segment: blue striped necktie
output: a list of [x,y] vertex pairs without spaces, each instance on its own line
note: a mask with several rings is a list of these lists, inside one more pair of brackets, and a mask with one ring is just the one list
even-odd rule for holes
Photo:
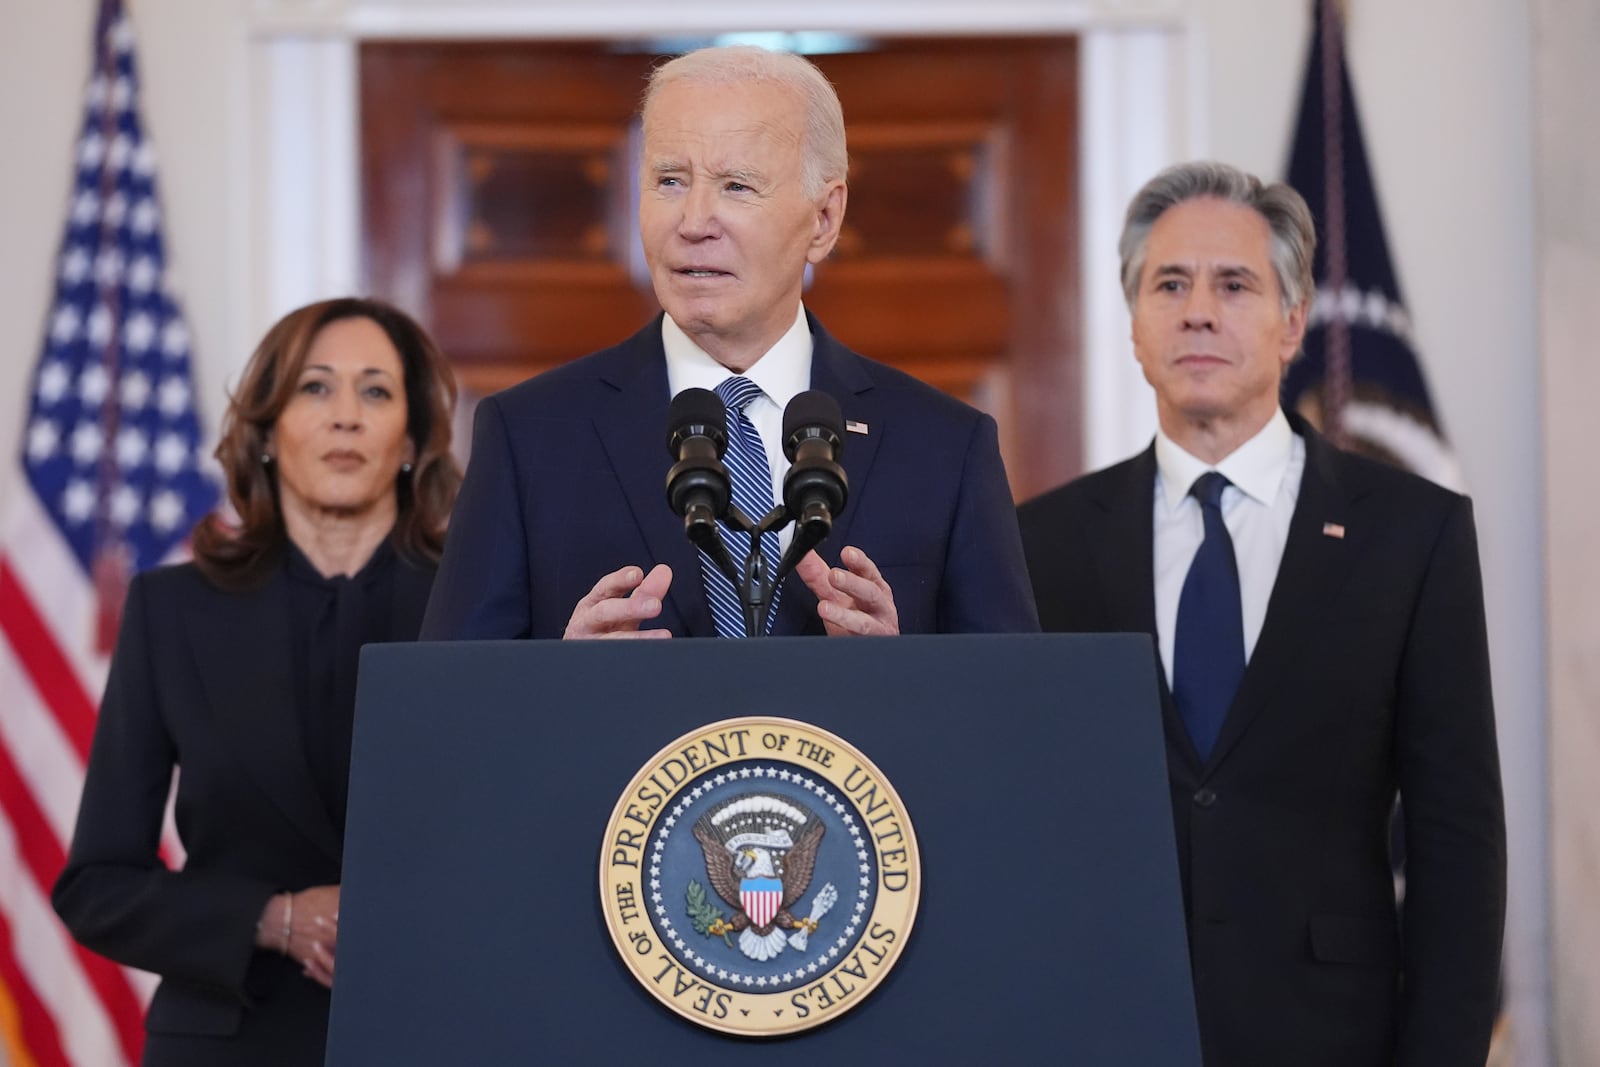
[[[747,405],[762,394],[759,386],[743,376],[726,378],[715,390],[726,406],[728,445],[723,459],[731,475],[733,502],[754,522],[759,522],[774,505],[767,453],[753,424],[745,412]],[[701,569],[711,610],[719,637],[739,638],[746,636],[743,606],[736,587],[702,551]],[[749,535],[735,532],[723,522],[723,535],[736,566],[741,572]],[[770,531],[762,535],[762,544],[769,574],[779,563],[777,532]],[[781,584],[774,592],[765,626],[769,633],[781,593]]]
[[1225,476],[1213,470],[1199,477],[1189,491],[1201,504],[1205,538],[1196,553],[1181,592],[1175,629],[1173,676],[1173,697],[1185,726],[1202,761],[1208,759],[1245,670],[1245,658],[1240,583],[1232,541],[1222,517],[1221,500],[1224,489],[1231,484]]

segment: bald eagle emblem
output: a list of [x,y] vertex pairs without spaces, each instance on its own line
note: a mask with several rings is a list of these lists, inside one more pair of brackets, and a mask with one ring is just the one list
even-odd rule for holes
[[812,900],[808,918],[796,918],[791,909],[807,894],[825,827],[813,812],[795,800],[766,793],[742,794],[710,809],[695,822],[692,832],[702,848],[708,880],[716,894],[734,913],[725,920],[697,881],[689,881],[685,904],[696,931],[711,937],[720,937],[732,947],[731,935],[738,935],[737,947],[748,958],[763,961],[774,959],[788,946],[804,952],[809,938],[839,897],[833,884],[825,884]]

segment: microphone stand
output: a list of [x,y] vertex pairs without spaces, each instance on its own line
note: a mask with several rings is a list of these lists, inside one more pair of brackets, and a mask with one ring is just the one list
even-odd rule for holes
[[[812,443],[830,432],[827,425],[809,428],[802,426],[785,449],[794,465],[784,480],[783,498],[797,501],[799,515],[781,500],[756,522],[729,498],[727,475],[718,458],[707,462],[704,455],[681,457],[668,476],[668,499],[683,515],[687,537],[734,586],[738,594],[747,637],[767,636],[766,623],[779,583],[798,566],[799,562],[831,533],[833,511],[843,507],[846,491],[844,473],[834,461],[841,431],[832,431],[832,448],[818,455]],[[725,507],[724,522],[751,538],[741,567],[736,565],[727,545],[714,508]],[[781,529],[792,521],[796,527],[788,549],[775,564],[763,552],[763,534]],[[668,443],[676,453],[679,434],[675,431]],[[835,403],[823,396],[835,408],[831,422],[840,422]],[[795,486],[790,485],[797,471],[804,475]]]
[[767,637],[765,622],[778,585],[807,553],[828,535],[832,523],[814,507],[800,517],[789,549],[775,566],[768,561],[762,547],[762,534],[781,529],[795,518],[782,503],[776,505],[756,523],[734,503],[729,505],[725,519],[731,526],[750,535],[750,545],[741,568],[736,569],[716,523],[689,525],[689,537],[734,584],[739,594],[747,637]]

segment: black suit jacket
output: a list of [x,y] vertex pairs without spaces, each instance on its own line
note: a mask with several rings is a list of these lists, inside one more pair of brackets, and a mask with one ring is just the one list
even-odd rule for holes
[[[471,462],[455,510],[423,632],[424,639],[560,638],[576,604],[602,576],[625,565],[670,564],[673,581],[656,624],[679,636],[716,636],[696,553],[666,499],[666,421],[670,398],[659,317],[631,339],[489,397],[477,408]],[[852,353],[808,318],[813,338],[811,385],[836,397],[847,420],[865,425],[867,433],[847,432],[841,460],[849,481],[849,502],[819,553],[835,566],[842,546],[856,544],[874,560],[893,590],[902,633],[1037,631],[1037,622],[993,419],[903,373]],[[784,583],[773,634],[822,633],[815,595],[792,573]]]
[[[1163,683],[1163,712],[1171,792],[1203,1049],[1210,1067],[1253,1065],[1482,1065],[1494,1017],[1504,911],[1505,841],[1480,574],[1470,501],[1404,472],[1338,451],[1295,418],[1307,448],[1304,475],[1263,629],[1210,759],[1201,763]],[[1079,479],[1021,507],[1021,527],[1044,630],[1156,633],[1152,550],[1156,465],[1153,447],[1127,462]],[[1389,862],[1390,818],[1397,792],[1402,796],[1407,862],[1404,916],[1397,916]]]
[[[255,948],[255,924],[271,894],[341,881],[342,841],[312,779],[294,703],[288,580],[280,566],[263,588],[243,593],[223,592],[205,580],[193,563],[146,572],[133,579],[97,725],[68,863],[54,888],[53,905],[80,943],[116,961],[162,975],[148,1012],[146,1065],[262,1063],[321,1065],[329,996],[285,956]],[[414,634],[419,626],[433,572],[398,560],[394,582],[395,633]],[[181,872],[168,871],[158,856],[159,838],[174,765],[180,766],[174,818],[188,858]]]

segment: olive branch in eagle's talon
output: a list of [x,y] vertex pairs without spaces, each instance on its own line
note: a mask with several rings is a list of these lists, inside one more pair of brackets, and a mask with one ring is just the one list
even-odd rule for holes
[[709,903],[705,887],[699,881],[691,879],[687,885],[685,897],[686,911],[696,932],[708,936],[720,936],[731,949],[734,945],[728,934],[736,928],[724,920],[720,911]]

